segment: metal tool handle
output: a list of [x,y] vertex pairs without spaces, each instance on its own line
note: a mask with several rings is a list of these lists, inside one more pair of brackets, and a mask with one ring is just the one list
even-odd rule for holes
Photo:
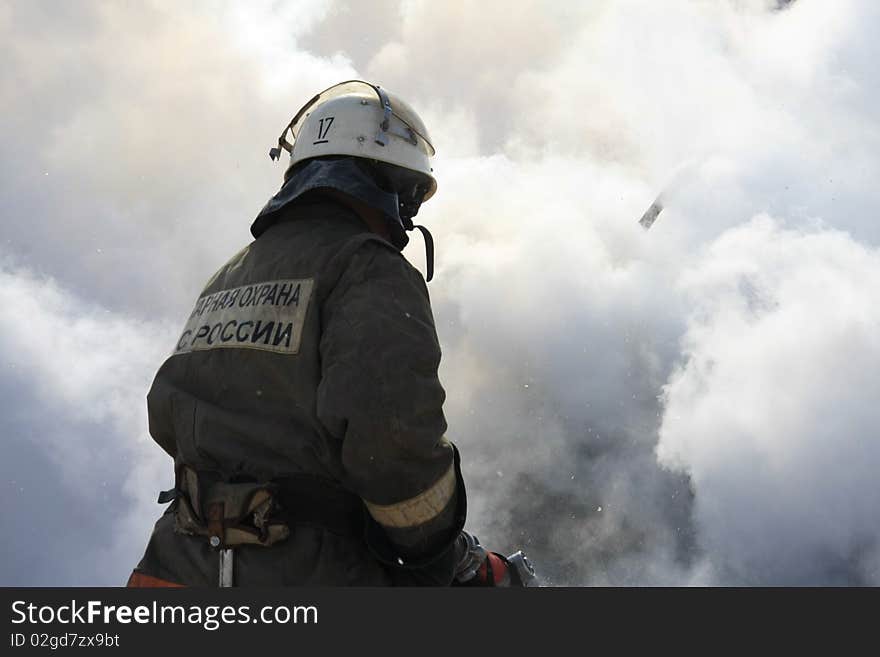
[[507,557],[508,564],[511,576],[511,585],[525,587],[535,586],[537,578],[534,568],[522,550],[520,550]]
[[230,587],[234,586],[233,579],[234,552],[232,548],[223,548],[219,550],[219,587]]

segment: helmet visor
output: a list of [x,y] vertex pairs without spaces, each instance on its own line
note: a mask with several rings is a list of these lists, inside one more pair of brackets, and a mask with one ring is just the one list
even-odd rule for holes
[[350,80],[333,86],[316,95],[300,109],[289,125],[292,134],[295,140],[307,116],[316,107],[332,99],[343,96],[349,96],[360,97],[368,101],[378,102],[381,108],[383,101],[383,97],[387,99],[391,107],[391,113],[415,134],[418,147],[424,151],[426,155],[433,156],[435,151],[426,127],[412,107],[394,94],[362,80]]

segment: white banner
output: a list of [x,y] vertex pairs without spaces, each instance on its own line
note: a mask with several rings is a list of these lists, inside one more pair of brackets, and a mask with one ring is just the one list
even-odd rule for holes
[[264,282],[220,291],[200,297],[175,348],[174,355],[193,351],[220,348],[251,348],[287,354],[298,353],[305,318],[314,284],[314,279],[284,279]]

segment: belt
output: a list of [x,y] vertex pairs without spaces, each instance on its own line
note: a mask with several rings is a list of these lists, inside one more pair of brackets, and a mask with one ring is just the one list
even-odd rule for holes
[[224,547],[245,544],[257,544],[268,546],[285,539],[296,525],[316,526],[339,535],[361,537],[364,531],[364,508],[361,498],[332,481],[316,475],[296,474],[261,482],[239,476],[230,481],[215,472],[197,471],[183,464],[178,470],[176,488],[159,494],[159,503],[175,501],[176,530],[180,533],[207,536],[212,547]]

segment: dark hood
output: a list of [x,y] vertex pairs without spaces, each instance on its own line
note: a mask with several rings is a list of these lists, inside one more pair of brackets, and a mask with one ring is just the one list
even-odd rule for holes
[[316,159],[308,161],[290,177],[262,209],[251,226],[251,234],[257,238],[276,222],[281,215],[281,210],[309,192],[324,189],[333,189],[346,194],[382,212],[387,218],[395,246],[401,250],[409,241],[398,212],[399,204],[397,194],[387,192],[378,187],[370,176],[350,158]]

